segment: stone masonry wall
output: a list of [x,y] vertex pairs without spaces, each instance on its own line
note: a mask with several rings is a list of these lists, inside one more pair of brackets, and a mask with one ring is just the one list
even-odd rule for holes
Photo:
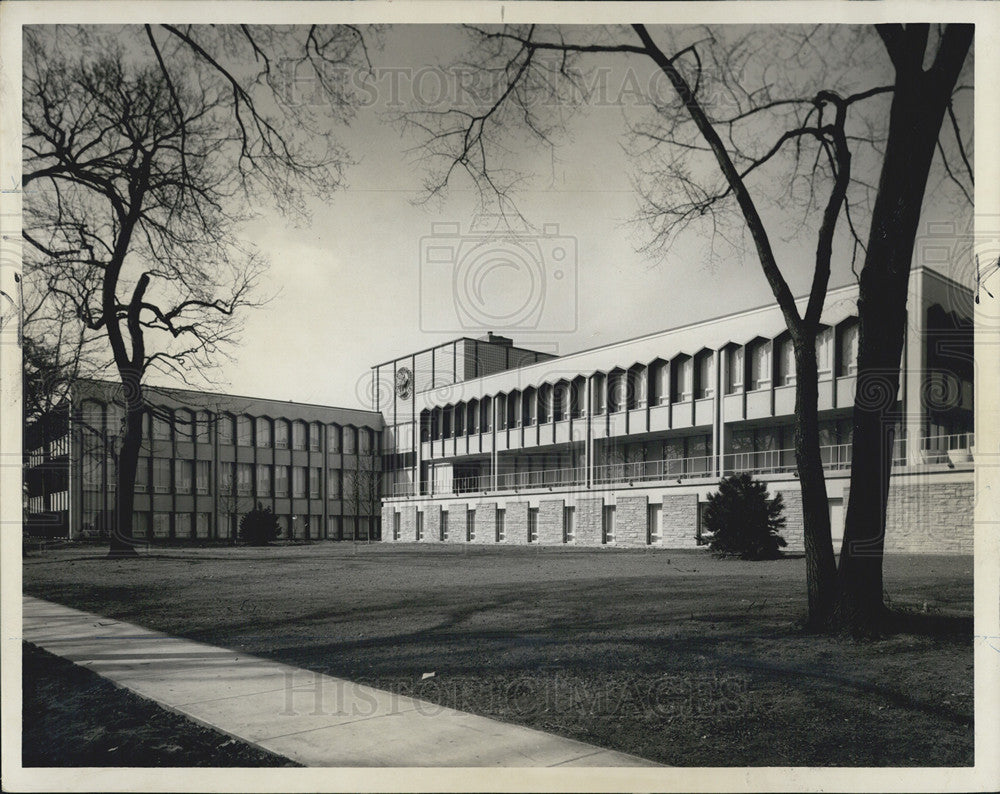
[[538,544],[543,545],[563,545],[563,517],[564,501],[560,500],[544,500],[539,502],[538,523]]
[[393,533],[393,516],[395,512],[394,507],[388,503],[383,503],[381,510],[383,532],[382,530],[382,540],[391,542],[394,540]]
[[[903,484],[893,481],[889,494],[886,521],[885,551],[890,553],[973,554],[973,530],[974,486],[972,482]],[[844,488],[845,516],[849,497],[849,488]]]
[[593,498],[583,499],[577,499],[575,512],[576,524],[576,544],[586,546],[598,546],[602,545],[603,498]]
[[661,517],[662,527],[662,538],[661,545],[666,548],[697,548],[696,531],[698,519],[698,494],[674,495],[664,494]]
[[802,495],[800,488],[772,492],[772,498],[779,493],[783,496],[785,508],[783,514],[786,519],[785,527],[779,533],[786,540],[787,544],[783,551],[790,552],[804,552],[804,528]]
[[423,508],[424,515],[423,524],[424,533],[423,542],[440,542],[441,510],[441,506],[437,504],[430,504]]
[[400,542],[415,542],[416,538],[416,519],[417,507],[414,505],[403,505],[400,509],[401,518],[400,519]]
[[528,502],[507,502],[505,513],[505,544],[516,545],[526,545],[528,529]]
[[631,547],[647,546],[648,504],[648,499],[646,495],[636,496],[618,496],[616,510],[615,543],[618,546]]
[[445,540],[446,543],[453,543],[460,544],[466,542],[466,522],[467,504],[461,503],[459,504],[449,504],[447,510],[443,510],[442,513],[447,512],[448,516],[447,521],[447,526],[448,536]]
[[475,505],[475,537],[472,542],[478,544],[496,544],[496,522],[497,502],[482,502]]

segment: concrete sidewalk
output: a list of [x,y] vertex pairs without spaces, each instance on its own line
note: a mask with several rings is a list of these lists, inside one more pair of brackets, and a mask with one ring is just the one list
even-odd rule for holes
[[255,745],[308,766],[391,767],[453,767],[658,766],[650,761],[515,725],[508,724],[306,670],[167,635],[27,596],[23,600],[23,639],[78,664],[169,709]]

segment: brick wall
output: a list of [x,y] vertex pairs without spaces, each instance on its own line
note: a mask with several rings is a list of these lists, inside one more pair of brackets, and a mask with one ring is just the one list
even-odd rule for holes
[[788,545],[783,550],[787,552],[804,552],[804,537],[803,506],[801,489],[797,487],[791,489],[772,492],[772,498],[779,493],[783,496],[785,508],[783,514],[786,520],[785,526],[779,533],[786,541]]
[[527,545],[528,519],[529,502],[509,502],[506,504],[505,519],[506,533],[505,544],[522,545]]
[[475,537],[473,542],[477,544],[494,544],[496,541],[496,520],[497,502],[482,502],[475,505]]
[[[973,554],[973,530],[974,486],[973,482],[902,484],[894,481],[890,488],[887,507],[885,548],[887,552],[962,554]],[[845,517],[849,496],[849,488],[844,488]]]
[[633,547],[647,546],[648,498],[644,495],[639,496],[618,496],[616,510],[615,543],[618,546]]
[[674,495],[664,494],[661,517],[662,527],[662,537],[661,546],[668,548],[696,548],[696,533],[698,517],[698,494],[680,495]]
[[575,512],[576,524],[576,544],[587,546],[602,546],[602,513],[604,502],[602,498],[577,499]]
[[563,512],[564,504],[563,500],[544,500],[539,502],[538,523],[538,544],[543,545],[561,545],[563,541]]
[[437,504],[431,504],[423,507],[424,517],[424,535],[423,542],[440,542],[441,510],[441,506]]

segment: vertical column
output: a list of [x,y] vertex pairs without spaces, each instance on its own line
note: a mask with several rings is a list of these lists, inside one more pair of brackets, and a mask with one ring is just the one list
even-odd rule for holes
[[722,377],[722,349],[713,351],[713,395],[714,399],[713,406],[712,444],[713,454],[714,474],[717,479],[722,476],[722,458],[721,454],[723,414]]
[[586,487],[590,489],[593,485],[593,466],[594,462],[593,447],[593,380],[593,374],[585,379],[584,384],[586,409],[585,436],[585,449]]
[[497,440],[497,402],[496,395],[493,395],[490,400],[491,412],[492,417],[491,424],[491,450],[490,477],[491,491],[496,492],[498,483],[497,469],[498,463]]
[[926,330],[925,325],[926,318],[924,288],[925,272],[918,268],[909,281],[907,321],[904,327],[902,390],[902,422],[906,440],[905,444],[907,465],[921,464],[920,445],[924,431],[925,408],[921,403],[922,395],[922,378],[926,376],[927,356]]

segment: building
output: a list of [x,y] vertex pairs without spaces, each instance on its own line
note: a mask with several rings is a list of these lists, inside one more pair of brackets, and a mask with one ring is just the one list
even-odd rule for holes
[[[691,548],[699,544],[701,508],[724,474],[749,471],[785,497],[789,548],[802,549],[801,499],[792,449],[795,379],[791,345],[779,309],[772,305],[564,356],[532,356],[503,337],[464,339],[373,367],[373,408],[384,415],[385,498],[382,507],[383,541]],[[965,287],[928,267],[915,267],[911,275],[901,384],[895,400],[873,388],[870,398],[888,400],[896,435],[887,521],[887,551],[972,552],[973,408],[972,293]],[[851,462],[851,418],[855,394],[857,340],[856,285],[829,290],[818,340],[820,431],[834,537],[842,536]]]
[[[147,410],[135,487],[133,534],[137,539],[231,539],[237,530],[238,519],[258,502],[273,510],[282,526],[283,537],[322,539],[378,538],[379,530],[380,449],[383,420],[376,412],[175,389],[146,387]],[[120,385],[93,380],[76,383],[66,403],[46,420],[25,428],[26,492],[29,527],[35,532],[73,538],[101,536],[114,526],[115,488],[115,453],[124,415]]]

